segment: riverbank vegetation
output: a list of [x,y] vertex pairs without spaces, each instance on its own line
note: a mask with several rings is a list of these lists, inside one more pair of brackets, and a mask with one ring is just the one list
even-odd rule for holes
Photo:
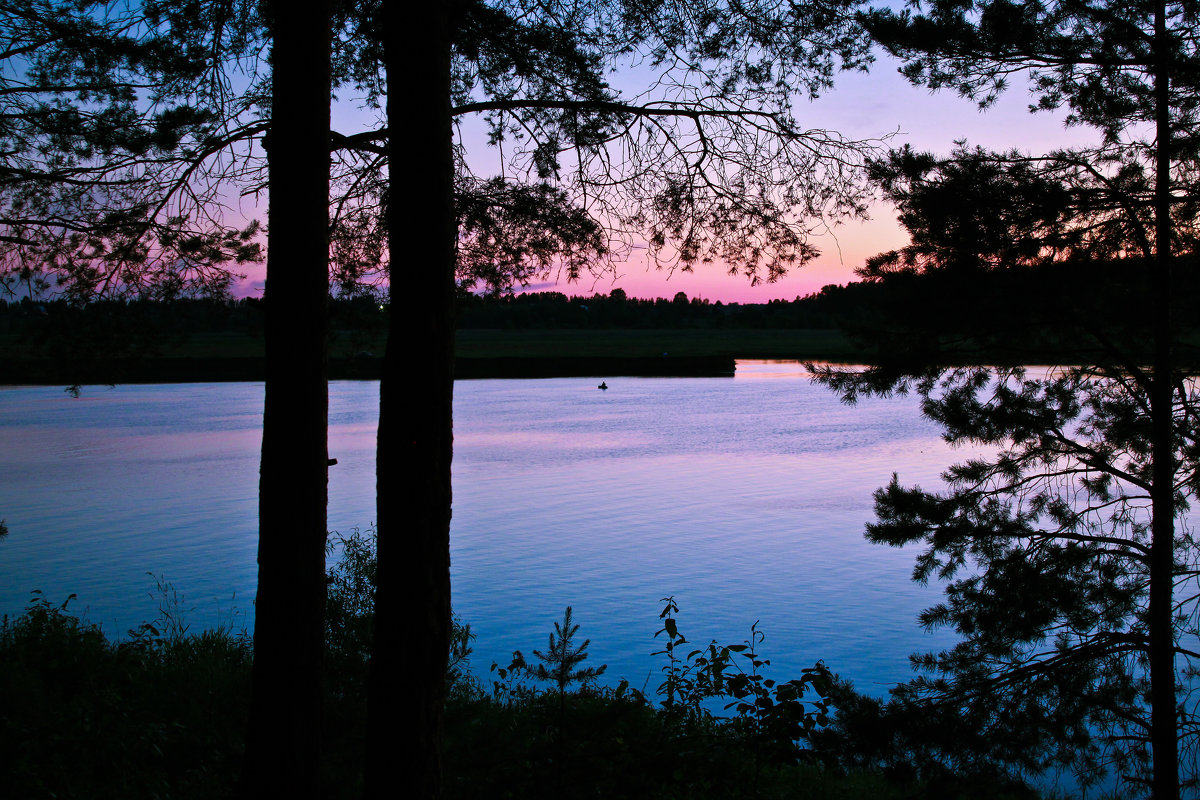
[[[472,296],[462,298],[458,310],[458,356],[485,358],[518,354],[537,357],[548,354],[547,343],[566,339],[552,354],[579,356],[638,356],[667,344],[695,355],[731,355],[745,358],[786,353],[793,357],[816,357],[811,344],[851,351],[849,343],[833,332],[840,324],[863,314],[853,300],[857,287],[831,287],[807,297],[761,304],[725,304],[676,294],[675,300],[628,298],[619,288],[606,295],[570,296],[555,291],[487,298]],[[0,301],[0,339],[14,345],[9,351],[34,359],[90,354],[120,357],[245,358],[263,356],[263,301],[243,298],[238,300],[102,301],[75,307],[64,301]],[[389,306],[373,297],[330,300],[329,347],[333,357],[382,354]]]
[[[557,292],[461,298],[456,344],[458,377],[545,377],[575,375],[655,374],[728,375],[734,359],[776,359],[864,364],[919,362],[935,356],[947,363],[1015,365],[1085,363],[1104,355],[1092,338],[1045,324],[1069,292],[1074,306],[1098,318],[1120,318],[1123,308],[1145,302],[1147,289],[1139,273],[1116,261],[1044,265],[961,276],[916,272],[831,286],[806,296],[760,304],[727,304],[676,294],[675,298],[637,299],[616,288],[608,294],[572,296]],[[261,380],[265,365],[262,300],[184,299],[172,301],[102,301],[76,307],[65,302],[0,301],[1,380],[8,383],[165,382],[205,380]],[[388,305],[371,296],[330,300],[329,367],[333,379],[377,378],[388,321]],[[1198,294],[1194,269],[1180,270],[1176,294],[1184,305]],[[1189,347],[1200,343],[1193,317],[1181,318],[1179,337]],[[898,325],[911,325],[920,334],[895,342],[887,334]],[[968,288],[977,301],[972,305],[955,302]]]
[[[666,599],[657,644],[662,666],[659,686],[634,687],[621,680],[598,685],[599,664],[579,630],[585,621],[556,624],[547,647],[514,654],[510,664],[472,667],[470,626],[457,620],[449,657],[445,760],[447,798],[526,798],[572,796],[690,798],[1023,798],[1036,796],[993,764],[950,770],[929,762],[876,761],[838,736],[836,698],[855,696],[820,663],[787,681],[771,679],[763,634],[753,628],[746,641],[730,645],[689,643],[677,604]],[[36,595],[24,614],[0,625],[0,766],[9,796],[31,798],[215,798],[233,794],[242,758],[253,652],[250,635],[229,624],[201,632],[189,630],[181,596],[160,581],[160,617],[118,638],[75,616],[71,604]],[[341,554],[328,573],[322,797],[360,797],[375,560],[372,537],[356,533],[339,539]]]
[[[461,377],[540,377],[574,375],[730,375],[736,358],[860,361],[862,352],[845,334],[832,328],[834,318],[815,297],[765,305],[728,306],[700,301],[615,299],[611,296],[569,297],[557,293],[475,300],[463,304],[462,323],[456,338],[456,376]],[[57,385],[263,379],[266,368],[262,302],[244,299],[233,301],[206,300],[101,302],[75,308],[63,302],[0,302],[0,382]],[[385,345],[389,307],[372,299],[331,300],[328,370],[332,379],[378,379]]]

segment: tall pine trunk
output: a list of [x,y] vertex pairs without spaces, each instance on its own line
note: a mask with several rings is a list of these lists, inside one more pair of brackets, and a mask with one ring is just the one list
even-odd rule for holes
[[1174,546],[1174,464],[1172,330],[1171,313],[1172,278],[1171,175],[1172,141],[1169,88],[1170,65],[1165,2],[1158,0],[1155,6],[1155,51],[1156,173],[1154,197],[1155,251],[1152,267],[1152,302],[1154,351],[1151,396],[1153,479],[1151,494],[1152,519],[1148,621],[1151,704],[1150,734],[1153,763],[1152,795],[1155,800],[1177,800],[1179,795],[1173,618]]
[[370,671],[367,757],[365,783],[367,796],[438,797],[441,792],[440,745],[447,656],[450,638],[449,528],[450,524],[456,222],[453,205],[453,162],[450,93],[450,33],[447,2],[406,4],[385,0],[383,7],[389,141],[389,194],[388,198],[390,325],[382,378],[377,461],[378,561],[374,650]]
[[279,2],[271,3],[273,120],[267,142],[270,192],[265,317],[266,377],[260,488],[259,580],[256,597],[251,712],[241,791],[244,797],[318,798],[321,742],[321,668],[324,632],[328,404],[326,338],[328,283],[328,232],[330,89],[330,12],[328,3],[308,3],[302,13]]

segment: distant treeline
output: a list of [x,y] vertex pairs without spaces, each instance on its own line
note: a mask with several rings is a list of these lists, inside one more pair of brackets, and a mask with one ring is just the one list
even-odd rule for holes
[[234,332],[262,335],[262,301],[255,299],[223,300],[219,299],[137,300],[101,300],[80,306],[71,304],[64,300],[37,301],[25,298],[17,301],[0,300],[0,333],[42,332],[52,329],[60,331],[82,329],[101,335],[120,335],[125,332],[140,333],[148,329],[178,332]]
[[[1136,328],[1146,320],[1137,312],[1147,305],[1146,271],[1137,260],[1059,264],[994,270],[937,270],[889,275],[886,279],[827,286],[806,296],[757,304],[722,303],[676,293],[672,298],[642,299],[630,297],[618,287],[608,293],[574,297],[557,291],[495,296],[462,295],[458,306],[460,329],[841,329],[860,334],[881,333],[889,337],[906,328],[920,339],[937,338],[950,329],[969,336],[979,325],[993,330],[1002,321],[1006,336],[1025,338],[1032,331],[1045,331],[1061,337],[1069,327],[1120,327],[1121,335],[1144,334]],[[32,334],[21,339],[43,342],[76,332],[101,341],[141,338],[152,331],[158,347],[191,333],[231,333],[261,336],[264,301],[256,297],[232,300],[203,299],[98,301],[78,308],[63,301],[0,300],[0,334]],[[387,304],[376,296],[330,298],[330,328],[333,335],[381,334],[386,330]],[[1200,296],[1200,280],[1191,260],[1181,260],[1174,300],[1179,308],[1174,323],[1190,330],[1196,326],[1195,304]]]
[[558,292],[540,292],[498,297],[471,297],[461,304],[460,328],[601,329],[701,328],[790,328],[813,329],[835,328],[857,318],[866,306],[864,293],[870,294],[875,287],[858,283],[845,286],[830,285],[815,293],[789,301],[774,300],[764,304],[742,304],[687,297],[684,292],[678,292],[672,298],[642,299],[630,297],[618,287],[606,295],[571,296]]
[[[815,293],[789,301],[774,300],[764,304],[739,304],[688,297],[681,291],[672,298],[642,299],[629,297],[619,287],[606,294],[571,296],[558,292],[539,292],[493,297],[463,296],[459,305],[459,327],[466,329],[589,329],[716,328],[788,328],[811,329],[835,328],[862,317],[878,287],[856,282],[846,286],[830,285]],[[203,332],[222,332],[261,335],[264,301],[255,297],[234,300],[182,299],[167,301],[134,300],[100,301],[76,308],[65,301],[0,300],[0,333],[62,332],[84,329],[91,335],[121,338],[150,330],[169,336]],[[387,306],[373,297],[333,298],[330,306],[332,331],[383,330]]]

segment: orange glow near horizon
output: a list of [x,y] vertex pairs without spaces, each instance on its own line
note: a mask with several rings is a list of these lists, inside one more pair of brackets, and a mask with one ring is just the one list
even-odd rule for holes
[[[855,73],[838,75],[836,87],[814,102],[798,104],[796,110],[799,122],[815,130],[834,131],[851,140],[880,140],[888,147],[910,146],[940,154],[949,153],[959,141],[997,151],[1011,150],[1039,154],[1060,148],[1093,144],[1097,133],[1085,127],[1064,128],[1062,113],[1029,112],[1030,96],[1018,82],[991,108],[979,112],[974,103],[949,92],[934,93],[911,85],[895,71],[896,62],[881,57],[869,74]],[[634,298],[672,297],[679,292],[716,302],[764,303],[774,299],[788,300],[819,291],[824,285],[849,283],[869,256],[904,246],[909,239],[897,222],[892,208],[882,202],[875,204],[869,221],[846,223],[811,241],[821,254],[807,265],[796,267],[777,282],[752,285],[744,275],[730,275],[722,264],[699,265],[691,272],[659,270],[645,260],[644,250],[636,251],[631,261],[618,265],[616,277],[606,275],[596,278],[586,276],[574,283],[559,282],[554,275],[518,291],[559,291],[569,295],[605,294],[618,287]],[[262,296],[264,268],[255,264],[233,290],[237,296]],[[474,169],[486,171],[494,154],[483,142],[472,142],[472,156],[480,149]]]
[[681,291],[691,298],[703,298],[714,302],[763,303],[776,299],[789,300],[817,292],[824,286],[831,284],[843,285],[856,279],[854,272],[869,256],[906,245],[907,238],[887,206],[875,208],[870,220],[842,225],[829,234],[813,240],[821,254],[806,265],[793,267],[783,278],[772,283],[762,281],[755,285],[743,274],[731,275],[725,266],[718,263],[699,265],[689,272],[660,270],[643,262],[632,261],[618,266],[617,276],[585,277],[574,283],[550,279],[529,287],[523,291],[558,291],[568,295],[606,294],[618,286],[630,297],[649,299],[660,297],[670,298]]
[[[689,298],[703,298],[713,302],[762,303],[777,299],[790,300],[813,293],[830,284],[843,285],[855,279],[854,272],[868,257],[907,244],[907,238],[887,206],[879,206],[870,220],[842,225],[832,233],[813,240],[821,254],[806,265],[794,267],[781,279],[772,283],[762,281],[755,285],[743,274],[731,275],[725,265],[717,263],[698,265],[691,271],[657,269],[643,258],[636,260],[644,251],[635,251],[635,259],[616,265],[616,274],[585,275],[575,282],[560,281],[552,274],[516,292],[558,291],[569,296],[587,296],[610,293],[614,288],[621,288],[628,296],[643,299],[670,298],[682,290]],[[262,297],[265,267],[261,264],[246,270],[247,277],[233,288],[237,297]]]

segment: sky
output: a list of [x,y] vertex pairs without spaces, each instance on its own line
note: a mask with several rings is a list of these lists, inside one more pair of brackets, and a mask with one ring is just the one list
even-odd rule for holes
[[[1095,143],[1097,133],[1083,127],[1065,128],[1062,114],[1029,111],[1031,96],[1018,79],[993,107],[981,112],[973,102],[948,91],[933,93],[922,87],[914,87],[897,72],[898,62],[881,53],[869,73],[844,73],[836,77],[836,86],[814,102],[802,101],[796,108],[797,121],[806,127],[833,130],[850,139],[871,139],[890,135],[889,146],[909,144],[918,149],[947,154],[958,140],[996,150],[1018,150],[1038,155],[1059,147]],[[693,271],[668,273],[646,263],[644,250],[635,250],[629,262],[618,265],[617,277],[584,277],[573,283],[555,281],[553,275],[528,287],[524,291],[560,291],[572,296],[607,293],[618,286],[635,298],[673,297],[680,290],[688,296],[723,302],[763,303],[773,299],[790,300],[816,291],[828,284],[844,284],[855,279],[854,271],[870,256],[905,245],[908,239],[887,203],[873,204],[868,221],[847,223],[812,241],[821,254],[804,266],[795,268],[781,280],[752,286],[745,276],[731,276],[721,264],[700,265]],[[261,296],[264,266],[251,267],[236,293]],[[335,108],[335,127],[346,133],[356,125],[352,116],[340,118]],[[265,217],[265,206],[257,211]]]
[[[980,112],[974,103],[948,91],[933,93],[922,87],[914,87],[897,72],[898,62],[881,55],[869,73],[846,73],[839,76],[835,87],[816,101],[796,107],[800,124],[835,130],[850,138],[873,138],[891,134],[890,146],[909,144],[918,149],[947,154],[959,139],[991,149],[1041,153],[1061,147],[1094,143],[1098,134],[1084,127],[1065,128],[1062,114],[1028,111],[1031,99],[1026,87],[1016,82],[990,109]],[[626,264],[617,280],[531,287],[558,290],[570,294],[605,293],[616,285],[635,297],[670,297],[682,290],[687,296],[725,302],[762,303],[774,299],[790,300],[819,290],[822,286],[855,280],[854,270],[872,255],[904,246],[909,241],[890,206],[879,202],[872,207],[869,221],[844,224],[814,241],[822,255],[773,284],[750,285],[745,276],[730,276],[718,265],[699,267],[692,273],[664,273],[637,261]]]

